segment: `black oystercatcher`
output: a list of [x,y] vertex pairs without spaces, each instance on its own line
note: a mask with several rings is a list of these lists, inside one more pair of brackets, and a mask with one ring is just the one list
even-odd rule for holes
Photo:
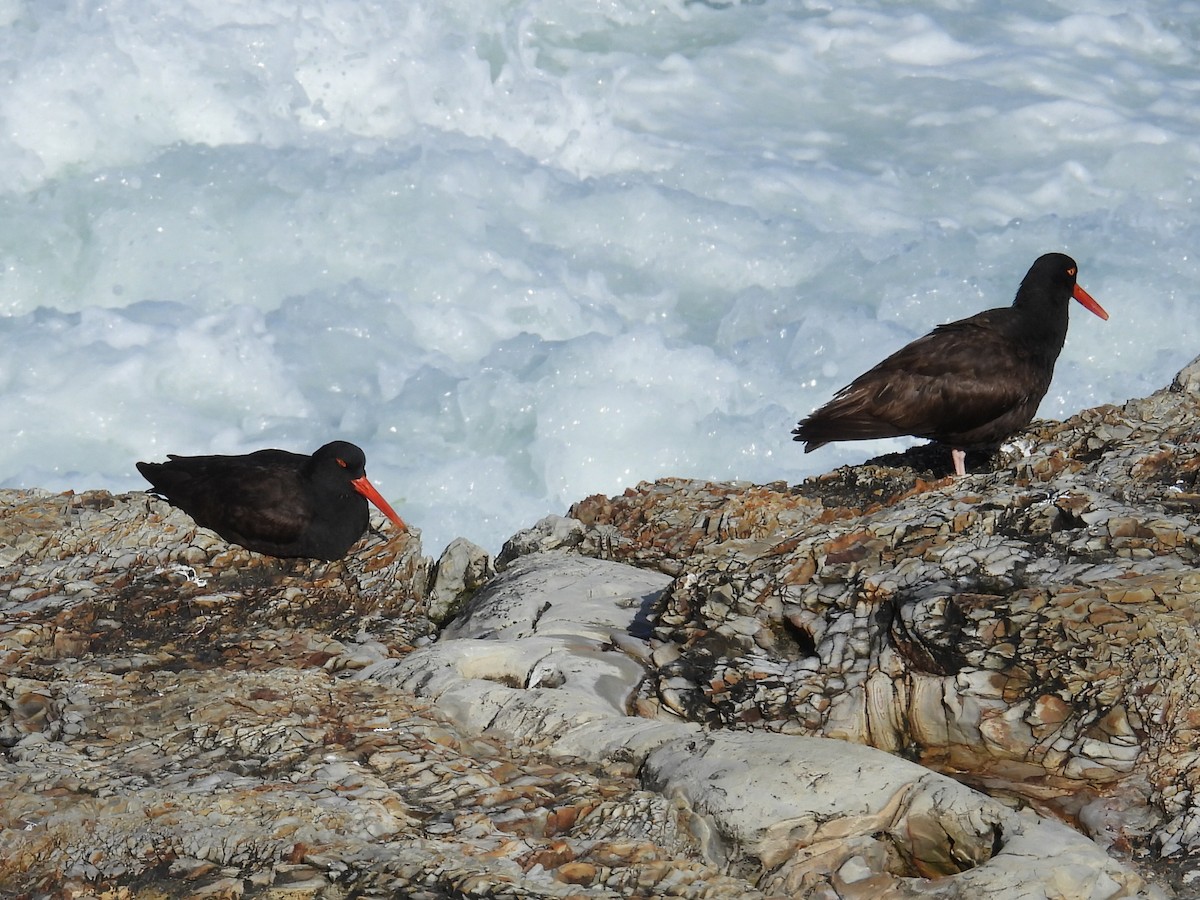
[[309,456],[276,449],[265,449],[241,456],[169,456],[166,463],[137,462],[137,468],[153,486],[152,490],[225,539],[258,552],[278,557],[305,557],[329,560],[340,559],[369,527],[368,499],[404,532],[409,528],[366,478],[364,451],[349,442],[333,441]]
[[1109,315],[1076,281],[1077,264],[1065,254],[1049,253],[1036,260],[1021,283],[1011,307],[993,309],[941,326],[899,350],[840,390],[833,399],[798,424],[793,433],[809,452],[831,441],[868,439],[908,435],[931,439],[951,446],[956,475],[965,475],[965,449],[992,448],[1030,422],[1050,384],[1055,363],[1064,344],[1068,325],[1068,301],[1072,297],[1103,320]]

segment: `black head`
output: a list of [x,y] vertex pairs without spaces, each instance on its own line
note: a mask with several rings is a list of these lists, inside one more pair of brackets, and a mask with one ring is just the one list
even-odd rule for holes
[[1061,253],[1049,253],[1037,258],[1023,279],[1016,296],[1016,305],[1022,305],[1031,301],[1052,302],[1065,304],[1072,297],[1077,278],[1077,264],[1072,258]]
[[1105,320],[1109,316],[1103,309],[1077,282],[1077,263],[1070,257],[1061,253],[1048,253],[1038,258],[1031,267],[1022,281],[1014,301],[1014,307],[1031,307],[1061,309],[1064,316],[1068,300],[1074,298],[1090,311]]
[[365,454],[361,448],[344,441],[334,441],[323,446],[312,454],[308,471],[313,481],[328,485],[336,484],[340,486],[343,478],[350,488],[372,503],[404,532],[409,528],[367,478],[365,472]]
[[365,452],[356,445],[343,441],[333,441],[322,446],[312,454],[312,471],[330,470],[332,466],[346,471],[346,481],[352,481],[365,475]]

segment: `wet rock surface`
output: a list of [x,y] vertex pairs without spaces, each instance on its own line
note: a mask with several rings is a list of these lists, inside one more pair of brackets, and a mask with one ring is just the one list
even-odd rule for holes
[[364,896],[961,898],[1191,896],[1200,870],[1189,862],[1200,848],[1197,651],[1200,382],[1192,367],[1155,396],[1036,426],[964,480],[946,479],[943,448],[919,448],[795,485],[720,484],[672,479],[585,501],[514,536],[495,563],[464,541],[436,563],[422,556],[418,537],[380,529],[335,563],[271,559],[231,546],[146,494],[0,492],[0,896]]

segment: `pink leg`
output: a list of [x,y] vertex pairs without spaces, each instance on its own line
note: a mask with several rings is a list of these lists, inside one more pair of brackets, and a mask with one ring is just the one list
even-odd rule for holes
[[961,477],[966,475],[965,466],[965,450],[954,448],[952,451],[952,457],[954,462],[955,474]]

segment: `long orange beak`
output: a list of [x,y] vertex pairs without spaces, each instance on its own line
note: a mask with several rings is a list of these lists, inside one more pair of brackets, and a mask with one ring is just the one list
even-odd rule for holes
[[1104,320],[1108,320],[1109,316],[1107,312],[1080,286],[1077,283],[1074,288],[1073,297],[1087,309],[1099,317]]
[[370,482],[365,475],[351,481],[352,487],[371,502],[401,530],[405,532],[409,530],[406,524]]

